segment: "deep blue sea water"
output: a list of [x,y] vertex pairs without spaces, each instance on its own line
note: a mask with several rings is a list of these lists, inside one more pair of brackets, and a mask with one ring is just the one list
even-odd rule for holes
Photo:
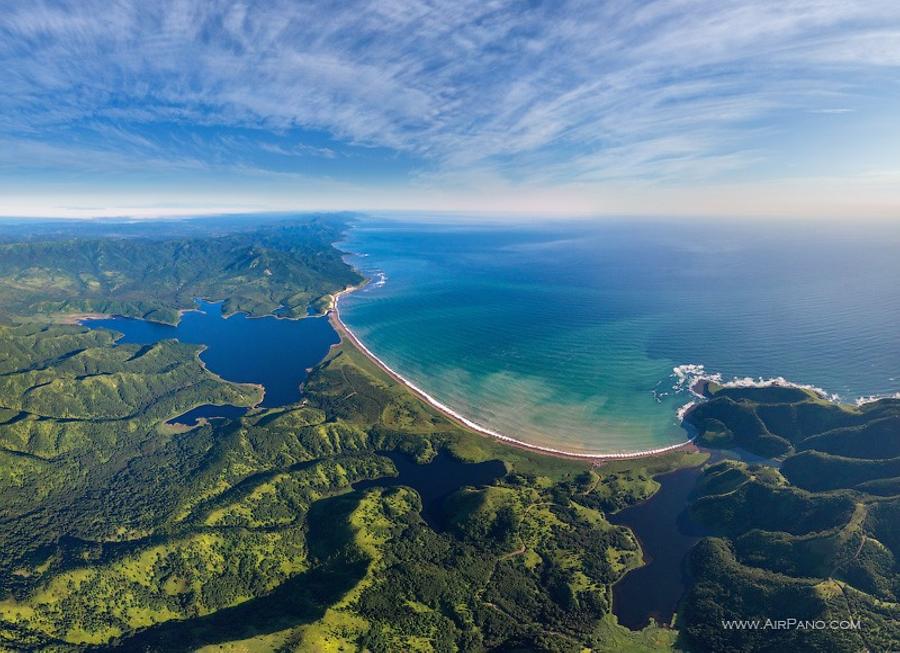
[[[209,369],[230,381],[260,383],[266,388],[262,406],[273,407],[295,402],[300,398],[300,385],[306,378],[308,369],[319,363],[339,338],[325,317],[310,317],[299,320],[280,319],[275,317],[250,318],[240,313],[223,318],[220,303],[198,301],[198,310],[186,312],[177,326],[121,317],[85,321],[85,325],[94,328],[108,328],[125,334],[119,342],[147,344],[173,338],[185,343],[207,345],[200,356]],[[180,418],[191,423],[195,417],[234,416],[230,412],[204,407],[200,407]]]
[[776,377],[821,387],[845,400],[900,390],[900,226],[882,223],[843,225],[817,223],[646,221],[490,226],[381,223],[359,222],[340,246],[353,254],[347,259],[374,280],[370,286],[341,300],[342,318],[378,357],[435,397],[482,425],[532,443],[588,452],[630,451],[665,446],[685,439],[675,413],[690,397],[673,391],[673,367],[694,363],[729,377]]

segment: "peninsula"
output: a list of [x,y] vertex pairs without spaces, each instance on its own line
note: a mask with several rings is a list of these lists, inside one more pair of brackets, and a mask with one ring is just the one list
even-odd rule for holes
[[[642,561],[641,549],[629,529],[606,522],[604,514],[644,500],[660,487],[652,476],[704,460],[703,454],[680,450],[636,460],[608,460],[598,469],[589,460],[554,456],[483,435],[441,412],[379,366],[348,336],[308,372],[299,401],[270,407],[259,405],[259,389],[213,373],[198,357],[203,346],[164,339],[147,345],[122,342],[114,332],[65,323],[65,313],[114,313],[171,323],[200,296],[226,299],[224,306],[258,317],[286,305],[296,314],[321,313],[340,290],[359,282],[332,245],[341,223],[315,217],[205,236],[179,234],[182,225],[159,225],[153,237],[100,236],[6,242],[0,269],[0,346],[4,353],[0,396],[0,635],[17,649],[38,651],[243,649],[316,651],[340,646],[386,652],[420,646],[425,631],[428,649],[547,648],[548,636],[570,648],[602,647],[604,642],[631,642],[635,646],[670,647],[678,632],[655,624],[634,632],[615,623],[610,586]],[[214,419],[171,422],[198,406],[235,405]],[[406,473],[432,463],[450,476]],[[436,490],[429,480],[472,482]],[[51,288],[24,282],[36,278],[56,280]],[[399,474],[398,485],[370,483]],[[74,256],[79,251],[98,251],[98,257]],[[422,498],[441,496],[425,510]],[[284,320],[285,329],[304,323]],[[263,320],[245,320],[256,329]]]

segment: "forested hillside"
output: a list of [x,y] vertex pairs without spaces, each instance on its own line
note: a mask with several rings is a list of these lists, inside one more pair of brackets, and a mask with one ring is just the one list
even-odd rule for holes
[[[658,487],[651,475],[704,459],[701,455],[683,453],[591,469],[587,463],[550,458],[502,445],[459,428],[409,394],[346,342],[310,373],[300,402],[275,409],[258,408],[260,388],[227,382],[202,367],[197,347],[166,341],[147,346],[116,344],[115,333],[59,323],[73,312],[114,312],[172,321],[197,295],[224,298],[229,309],[266,313],[284,304],[295,315],[358,278],[330,245],[338,227],[315,221],[209,237],[119,237],[30,239],[3,244],[0,349],[0,649],[35,651],[132,650],[318,651],[327,650],[656,650],[672,648],[676,632],[652,625],[637,634],[619,626],[611,615],[611,584],[642,561],[639,545],[627,529],[609,524],[604,513],[647,498]],[[354,488],[356,483],[399,473],[388,454],[426,465],[442,452],[461,462],[503,461],[493,481],[460,486],[434,507],[433,522],[423,518],[422,497],[410,486]],[[168,420],[196,406],[213,403],[251,407],[242,419],[201,420],[193,427],[170,424]]]
[[[72,324],[73,313],[110,312],[174,322],[198,295],[225,300],[226,310],[304,315],[359,278],[332,245],[344,223],[317,218],[212,233],[151,231],[74,237],[10,238],[1,246],[0,335],[0,650],[31,651],[399,651],[658,651],[886,650],[900,647],[898,550],[900,513],[900,400],[841,407],[801,388],[706,388],[708,398],[686,415],[701,444],[716,449],[738,446],[773,460],[761,465],[723,458],[703,470],[688,515],[709,533],[684,561],[692,579],[673,629],[654,624],[636,633],[619,626],[612,614],[612,585],[644,560],[639,544],[629,529],[609,523],[606,515],[650,497],[659,487],[653,475],[705,460],[705,453],[683,453],[593,466],[513,448],[464,430],[421,402],[345,341],[309,373],[299,402],[271,409],[259,407],[262,388],[223,380],[202,365],[199,347],[169,340],[150,345],[118,344],[116,333]],[[723,629],[722,620],[768,618],[822,622],[860,620],[860,629]],[[454,461],[443,479],[453,487],[434,504],[400,468],[434,464]],[[170,420],[207,403],[248,407],[242,418],[200,420],[190,427]],[[452,479],[488,461],[493,472],[475,483]]]
[[[633,635],[609,621],[609,585],[641,560],[638,547],[628,530],[610,525],[595,506],[614,505],[622,499],[583,464],[549,459],[504,447],[456,428],[384,377],[346,344],[310,376],[304,404],[250,413],[242,420],[206,422],[185,432],[160,422],[201,401],[253,402],[257,390],[220,382],[199,367],[191,349],[171,343],[152,348],[112,347],[102,334],[57,326],[43,333],[55,368],[41,360],[43,373],[69,386],[49,415],[28,412],[41,385],[10,409],[0,430],[3,438],[2,588],[11,594],[0,605],[4,641],[43,650],[72,650],[98,644],[155,650],[186,650],[250,637],[259,650],[315,650],[341,642],[352,649],[363,642],[370,650],[475,649],[510,645],[572,651],[590,643],[600,647],[611,633],[626,640]],[[466,460],[502,459],[510,472],[495,486],[460,489],[442,508],[447,528],[437,532],[422,521],[419,496],[405,488],[351,491],[356,481],[396,473],[380,452],[399,451],[425,464],[441,447]],[[103,398],[87,380],[100,376],[106,384],[122,385],[127,374],[146,388],[158,387],[159,399],[144,396],[139,405]],[[655,462],[654,469],[616,470],[628,502],[641,498],[628,483],[645,489],[650,473],[686,462],[675,456]],[[652,628],[636,637],[669,641],[670,635]],[[17,370],[37,364],[17,358]],[[55,338],[72,339],[66,347]]]
[[0,244],[0,318],[36,319],[74,313],[118,314],[172,323],[178,322],[178,310],[192,308],[195,297],[224,301],[224,312],[242,311],[261,316],[280,308],[280,314],[290,317],[306,316],[308,307],[319,309],[328,295],[360,281],[360,277],[341,260],[341,253],[331,246],[346,224],[336,218],[314,218],[301,221],[276,223],[250,230],[242,229],[210,235],[173,235],[185,230],[178,225],[161,224],[155,237],[148,228],[136,228],[105,236],[87,237],[54,232],[52,238],[25,238]]
[[[687,415],[702,441],[713,446],[737,444],[760,454],[785,457],[779,468],[727,460],[706,468],[690,512],[717,536],[702,541],[690,554],[689,565],[695,581],[684,603],[681,619],[686,642],[699,650],[831,651],[894,650],[900,648],[900,416],[900,400],[885,399],[854,408],[825,401],[813,392],[795,388],[709,388],[710,398]],[[730,630],[722,628],[722,619],[792,619],[824,622],[860,620],[859,629]]]

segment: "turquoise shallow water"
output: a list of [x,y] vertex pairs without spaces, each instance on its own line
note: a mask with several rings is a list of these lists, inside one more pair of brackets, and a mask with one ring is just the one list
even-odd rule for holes
[[673,367],[694,363],[726,376],[783,377],[796,382],[818,386],[845,399],[900,390],[900,227],[891,225],[727,224],[688,222],[609,222],[487,227],[361,222],[354,227],[340,247],[352,253],[347,259],[375,281],[370,286],[341,300],[341,317],[376,355],[437,399],[484,426],[527,442],[573,451],[608,453],[662,447],[685,439],[675,413],[691,397],[673,390]]

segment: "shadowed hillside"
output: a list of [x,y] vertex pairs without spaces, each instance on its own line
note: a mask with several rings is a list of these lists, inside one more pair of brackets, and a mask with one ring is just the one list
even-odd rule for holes
[[[135,650],[371,650],[655,650],[672,648],[675,632],[652,625],[636,634],[618,625],[611,614],[611,585],[642,561],[640,547],[628,529],[608,523],[604,514],[647,498],[659,488],[652,475],[703,460],[703,455],[679,453],[644,461],[625,461],[600,468],[511,448],[461,429],[411,395],[345,342],[309,373],[300,402],[273,409],[258,408],[259,387],[226,382],[201,366],[198,347],[167,340],[151,346],[116,344],[113,332],[57,323],[69,312],[116,312],[170,321],[198,295],[225,299],[227,309],[265,314],[282,305],[296,315],[358,278],[330,245],[338,227],[315,221],[210,237],[33,239],[2,244],[0,307],[5,320],[0,335],[0,648],[30,651]],[[443,527],[435,531],[422,516],[422,498],[411,486],[353,488],[357,483],[399,474],[388,453],[425,465],[443,451],[461,464],[494,460],[499,476],[486,485],[458,486],[433,510]],[[191,427],[166,423],[174,416],[208,403],[251,407],[243,417],[200,421]]]
[[[900,552],[897,532],[900,521],[900,400],[886,399],[856,407],[842,406],[825,401],[810,391],[792,388],[710,388],[710,398],[686,416],[702,442],[711,446],[740,446],[759,454],[785,457],[779,469],[727,460],[708,467],[699,482],[691,509],[692,515],[719,536],[702,541],[690,554],[688,564],[695,581],[683,604],[680,623],[686,642],[700,650],[809,651],[895,650],[900,644]],[[788,618],[826,622],[861,620],[859,629],[728,630],[721,625],[725,619],[759,620]]]

